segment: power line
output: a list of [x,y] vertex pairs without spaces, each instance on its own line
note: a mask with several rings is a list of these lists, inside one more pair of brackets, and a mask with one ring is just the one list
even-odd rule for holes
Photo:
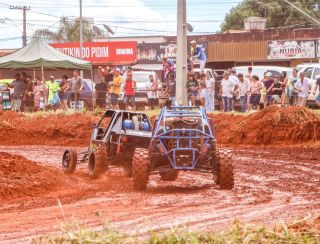
[[318,24],[320,24],[320,21],[317,20],[307,13],[292,3],[287,0],[284,0],[284,2],[288,3],[288,4],[303,14]]

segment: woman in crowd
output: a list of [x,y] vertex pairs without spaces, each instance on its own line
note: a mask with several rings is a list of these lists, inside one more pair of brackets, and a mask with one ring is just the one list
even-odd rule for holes
[[252,81],[250,94],[250,98],[251,110],[257,109],[258,111],[260,108],[260,106],[261,92],[264,86],[262,82],[260,81],[258,76],[254,75],[252,77]]
[[29,75],[27,76],[26,77],[26,84],[24,96],[24,111],[28,112],[32,112],[34,108],[34,91],[33,93],[34,88],[34,84],[31,76]]
[[214,101],[215,87],[215,83],[214,79],[209,75],[211,74],[207,72],[206,77],[205,84],[206,88],[205,103],[205,107],[207,112],[213,112],[214,110]]
[[68,81],[68,77],[65,75],[63,75],[62,78],[62,80],[59,86],[60,86],[60,90],[59,95],[61,103],[62,109],[67,110],[68,108],[67,102],[68,100],[67,94],[66,92],[69,86]]
[[43,110],[45,109],[46,101],[47,88],[45,84],[42,82],[40,78],[36,77],[35,76],[35,80],[34,93],[34,103],[35,109],[36,111]]
[[196,104],[196,99],[198,95],[199,85],[198,81],[197,81],[192,73],[189,73],[187,79],[188,77],[186,87],[187,87],[188,95],[190,98],[192,106],[195,106]]
[[200,92],[201,106],[205,107],[206,103],[206,76],[205,74],[201,74],[199,82]]
[[287,75],[286,71],[284,71],[281,73],[280,82],[282,90],[281,99],[281,106],[284,107],[285,107],[287,100],[287,92],[286,92],[289,81]]

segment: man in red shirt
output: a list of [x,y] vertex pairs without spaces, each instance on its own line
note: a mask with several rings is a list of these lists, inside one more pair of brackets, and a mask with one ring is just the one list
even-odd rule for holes
[[133,80],[132,76],[132,72],[128,71],[127,74],[127,80],[126,78],[124,89],[125,87],[125,96],[124,100],[126,107],[127,110],[130,105],[130,107],[131,109],[135,107],[135,96],[136,81]]

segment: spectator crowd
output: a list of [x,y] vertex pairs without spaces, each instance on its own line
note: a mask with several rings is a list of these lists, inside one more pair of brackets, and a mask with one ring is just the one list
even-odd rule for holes
[[[305,78],[303,72],[298,73],[298,69],[293,69],[292,77],[288,77],[287,73],[284,71],[279,75],[275,75],[273,76],[271,72],[265,72],[262,79],[252,73],[252,67],[248,67],[248,71],[246,75],[241,73],[237,74],[235,68],[224,72],[220,88],[219,95],[221,96],[223,107],[223,111],[229,112],[234,110],[234,104],[238,99],[240,102],[240,111],[242,112],[258,110],[262,107],[268,106],[272,104],[277,104],[283,107],[290,106],[306,106],[307,99],[311,92],[315,95],[318,88],[320,92],[320,77],[316,82],[316,87],[312,92],[311,87],[310,79]],[[318,95],[316,99],[317,106],[320,106],[320,95]]]
[[[235,69],[226,70],[223,74],[222,79],[215,79],[210,72],[205,72],[203,64],[199,72],[192,72],[192,66],[186,78],[185,85],[187,90],[189,103],[193,106],[204,106],[208,112],[213,112],[217,108],[227,112],[238,110],[242,112],[254,111],[275,103],[283,107],[294,105],[304,106],[311,91],[309,80],[294,68],[292,77],[288,77],[286,72],[274,76],[269,72],[265,72],[261,78],[254,74],[250,66],[245,74],[237,73]],[[48,109],[67,109],[76,107],[81,98],[84,82],[76,69],[70,79],[65,74],[57,81],[53,75],[47,82],[38,77],[33,78],[25,73],[17,74],[11,85],[7,84],[2,87],[2,93],[13,89],[11,96],[11,109],[15,111],[36,111]],[[119,99],[123,91],[123,104],[125,109],[136,109],[136,92],[137,84],[130,66],[125,71],[107,66],[99,68],[99,81],[95,84],[94,107],[119,109]],[[148,108],[152,109],[166,105],[176,105],[176,84],[174,68],[172,62],[164,56],[163,65],[162,81],[155,73],[150,74],[149,81],[146,85],[146,91],[148,99]],[[320,107],[320,94],[315,100]],[[320,90],[320,79],[318,79],[316,89]],[[165,103],[159,103],[162,99]]]

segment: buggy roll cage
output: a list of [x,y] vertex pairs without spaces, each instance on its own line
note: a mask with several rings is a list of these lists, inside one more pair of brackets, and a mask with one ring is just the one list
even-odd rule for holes
[[[201,141],[202,146],[210,147],[210,142],[215,140],[214,132],[211,124],[203,107],[181,106],[177,106],[169,108],[165,107],[161,111],[159,118],[156,122],[152,138],[153,141],[158,141],[159,145],[162,149],[162,154],[167,156],[173,168],[176,169],[187,170],[195,168],[198,162],[202,152],[198,149],[193,146],[193,142]],[[197,128],[191,129],[188,128],[184,129],[169,128],[165,125],[168,119],[174,119],[181,120],[187,123],[184,119],[191,119],[196,121]],[[187,166],[185,165],[178,165],[177,160],[179,156],[179,153],[191,153],[192,160],[192,164]],[[174,140],[174,145],[172,149],[167,148],[164,142],[166,140]],[[183,147],[181,142],[185,144]]]

